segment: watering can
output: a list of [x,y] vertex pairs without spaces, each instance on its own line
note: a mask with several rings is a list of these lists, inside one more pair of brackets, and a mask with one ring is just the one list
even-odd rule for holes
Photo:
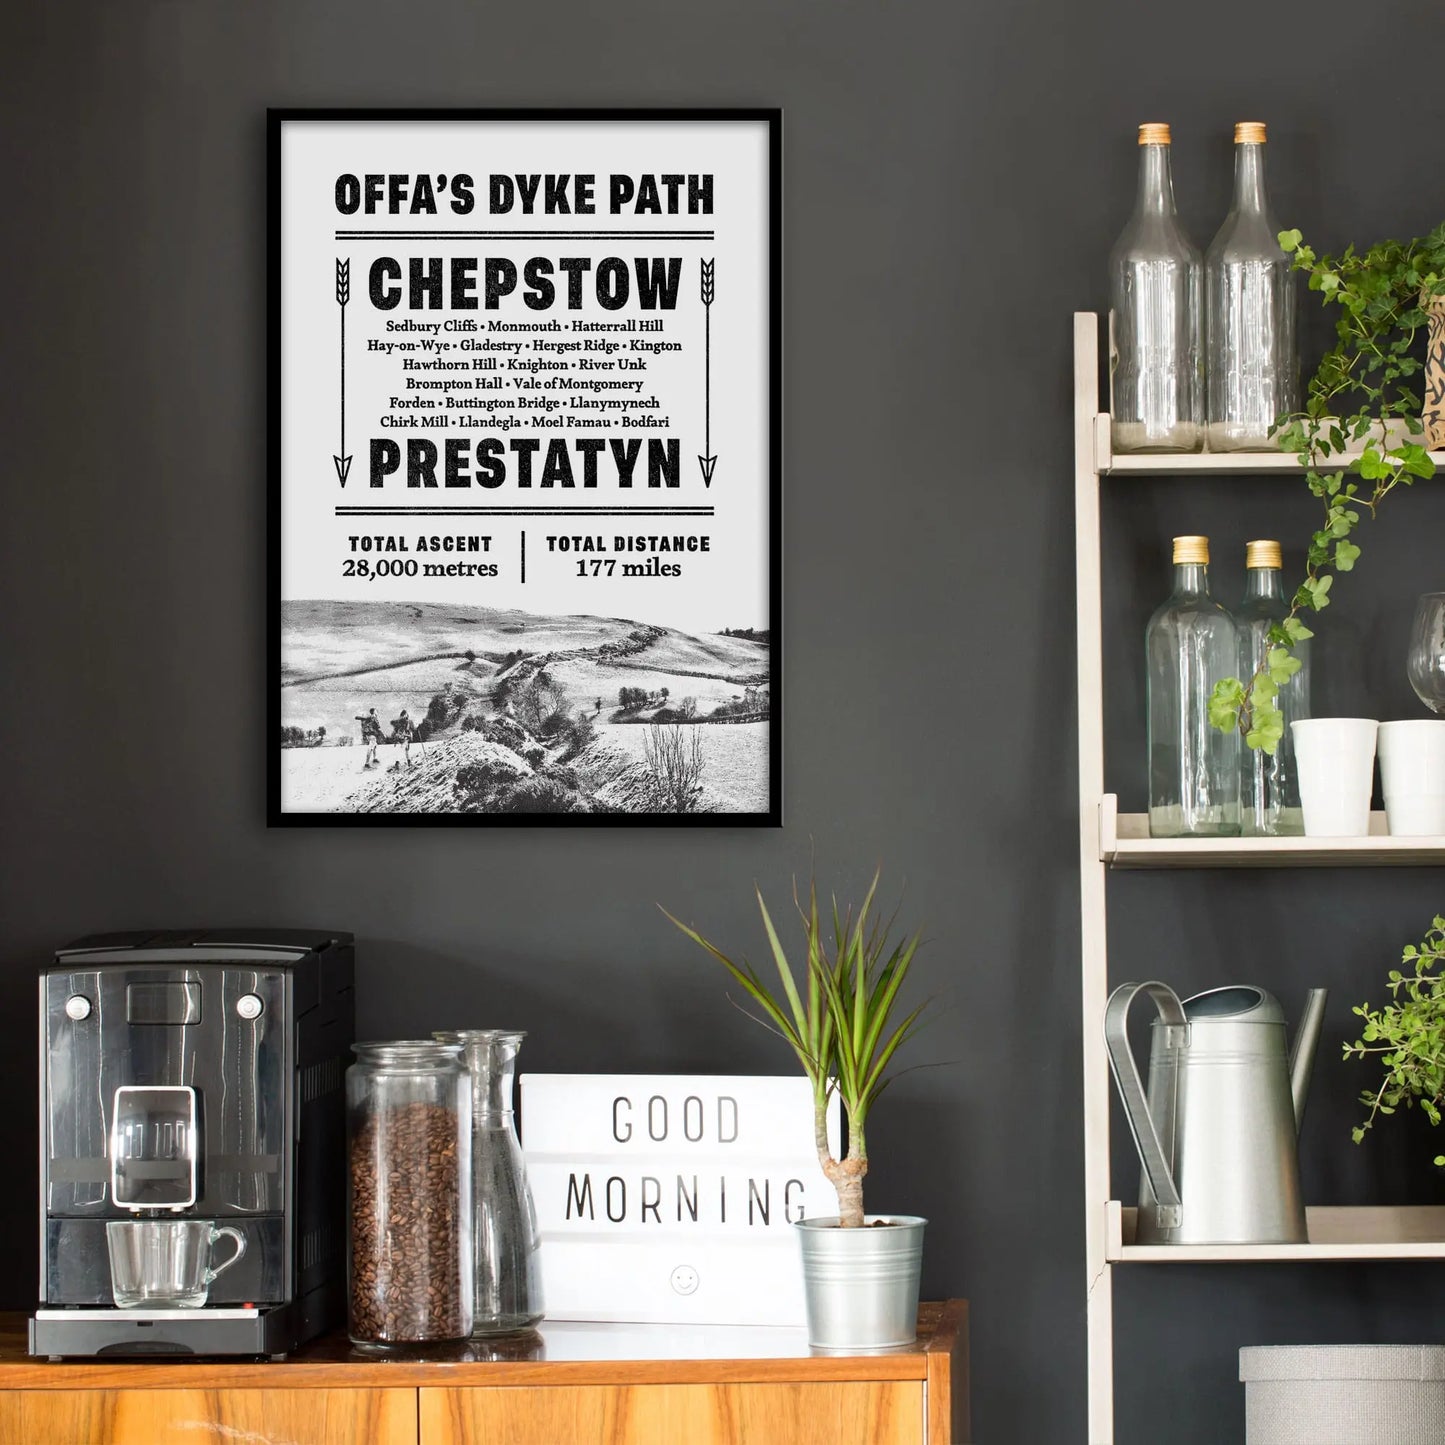
[[[1280,1003],[1265,990],[1250,985],[1209,990],[1184,1001],[1162,982],[1122,984],[1108,998],[1104,1041],[1142,1167],[1136,1244],[1250,1244],[1307,1242],[1306,1217],[1300,1191],[1297,1144],[1328,992],[1312,988],[1291,1049],[1286,1047],[1286,1020]],[[1139,993],[1148,994],[1158,1013],[1152,1023],[1147,1099],[1127,1036],[1128,1011]]]

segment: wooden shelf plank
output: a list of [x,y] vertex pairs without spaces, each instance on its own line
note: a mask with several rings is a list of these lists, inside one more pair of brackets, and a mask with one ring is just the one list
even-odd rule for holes
[[1106,793],[1100,808],[1100,858],[1115,869],[1164,868],[1401,866],[1445,865],[1445,837],[1396,837],[1388,836],[1385,813],[1372,813],[1369,835],[1361,837],[1245,837],[1206,839],[1193,838],[1151,839],[1146,814],[1117,813],[1117,796]]
[[1296,456],[1288,453],[1255,452],[1251,453],[1113,453],[1109,466],[1100,475],[1119,476],[1162,476],[1235,475],[1241,477],[1266,473],[1300,474],[1303,470]]
[[[1105,475],[1115,476],[1233,475],[1242,477],[1255,476],[1267,473],[1300,475],[1305,471],[1294,454],[1257,452],[1253,453],[1201,453],[1197,454],[1139,453],[1114,454]],[[1445,452],[1430,452],[1438,470],[1445,471]],[[1346,456],[1328,470],[1340,469],[1350,459]]]
[[[1211,453],[1114,452],[1110,440],[1110,416],[1101,413],[1095,419],[1095,454],[1100,475],[1146,476],[1228,475],[1246,477],[1268,473],[1300,475],[1304,470],[1295,454],[1277,451]],[[1412,439],[1407,429],[1400,425],[1392,430],[1386,441],[1391,445]],[[1328,469],[1342,469],[1362,449],[1354,449],[1333,460]],[[1445,471],[1445,451],[1430,452],[1437,468]]]
[[1313,1262],[1445,1260],[1445,1206],[1342,1207],[1320,1206],[1306,1208],[1309,1243],[1270,1245],[1134,1245],[1137,1210],[1112,1200],[1106,1206],[1107,1255],[1111,1263],[1210,1263]]

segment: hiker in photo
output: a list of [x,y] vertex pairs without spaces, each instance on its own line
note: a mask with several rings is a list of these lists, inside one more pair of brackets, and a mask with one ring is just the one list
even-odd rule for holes
[[410,755],[410,747],[415,734],[415,730],[407,710],[403,708],[398,718],[392,722],[393,736],[393,741],[402,743],[404,750],[404,760],[407,767],[415,766]]
[[366,750],[362,770],[371,770],[379,767],[378,748],[383,739],[383,730],[375,707],[371,707],[366,715],[356,715],[356,720],[361,723],[361,737]]

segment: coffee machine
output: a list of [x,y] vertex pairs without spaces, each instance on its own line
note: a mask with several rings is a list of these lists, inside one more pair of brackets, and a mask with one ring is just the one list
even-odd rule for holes
[[[352,936],[348,933],[247,929],[98,935],[61,948],[40,979],[41,1305],[30,1325],[30,1353],[45,1356],[281,1355],[344,1319],[344,1073],[354,1032]],[[165,1307],[121,1307],[120,1240],[142,1244],[126,1267],[164,1277],[199,1231],[202,1240],[231,1236],[233,1258],[216,1270],[190,1264],[198,1294],[168,1289],[166,1278],[128,1280],[142,1298],[151,1286]],[[152,1247],[158,1237],[171,1253],[163,1259]]]

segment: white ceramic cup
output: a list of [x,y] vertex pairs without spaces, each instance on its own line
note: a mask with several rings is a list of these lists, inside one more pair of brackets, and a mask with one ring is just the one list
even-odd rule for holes
[[1306,836],[1322,837],[1361,836],[1368,834],[1378,721],[1369,719],[1326,718],[1295,721],[1292,726]]
[[1378,746],[1382,784],[1390,834],[1394,836],[1445,836],[1445,718],[1384,722],[1379,727]]

